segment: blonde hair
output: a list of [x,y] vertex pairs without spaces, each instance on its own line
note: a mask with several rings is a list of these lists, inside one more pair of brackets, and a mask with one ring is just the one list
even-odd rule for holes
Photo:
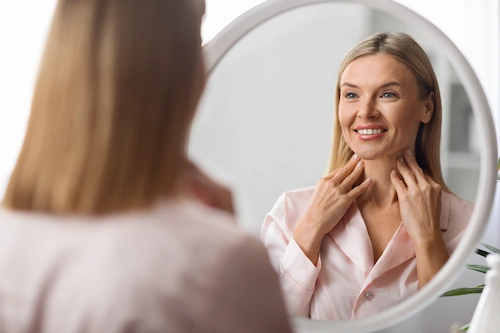
[[186,143],[191,122],[204,86],[204,73],[200,32],[201,19],[204,9],[193,0],[60,0],[56,8],[39,71],[32,102],[31,113],[25,139],[2,204],[10,209],[57,213],[80,213],[95,214],[145,208],[161,197],[178,197],[182,189],[182,174],[186,161]]
[[450,192],[444,181],[441,170],[440,161],[440,145],[442,114],[441,98],[438,83],[430,61],[425,53],[415,40],[405,33],[378,33],[368,38],[353,48],[346,56],[340,67],[336,88],[336,101],[333,125],[333,140],[331,154],[327,172],[328,173],[345,165],[354,153],[343,138],[338,118],[340,95],[340,81],[345,68],[353,61],[364,56],[379,54],[387,54],[409,67],[415,76],[421,99],[425,99],[433,92],[434,111],[431,119],[427,124],[421,123],[418,132],[415,145],[415,153],[416,159],[423,171],[441,185],[443,190]]

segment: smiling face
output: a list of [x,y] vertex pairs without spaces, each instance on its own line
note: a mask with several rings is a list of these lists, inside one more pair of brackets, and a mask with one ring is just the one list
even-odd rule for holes
[[351,62],[345,69],[341,76],[340,83],[340,94],[338,112],[338,117],[344,139],[350,148],[363,159],[368,160],[383,158],[398,158],[406,148],[414,149],[418,130],[421,122],[426,123],[430,121],[434,108],[432,93],[424,98],[420,94],[415,76],[408,67],[391,56],[386,54],[375,54],[361,57]]

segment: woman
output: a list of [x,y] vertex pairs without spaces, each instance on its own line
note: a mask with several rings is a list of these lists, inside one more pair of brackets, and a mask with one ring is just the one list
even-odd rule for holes
[[363,318],[380,312],[409,297],[430,280],[446,262],[459,241],[473,209],[472,204],[455,196],[446,186],[441,173],[439,156],[441,119],[441,103],[438,84],[429,59],[417,43],[409,35],[380,33],[365,40],[349,52],[341,66],[337,82],[332,155],[328,173],[313,187],[286,192],[279,199],[263,224],[261,237],[267,248],[272,262],[279,275],[289,313],[321,320],[346,320]]
[[11,177],[0,214],[0,332],[289,332],[290,328],[280,294],[279,283],[260,242],[239,230],[234,223],[230,194],[206,177],[186,160],[186,143],[190,125],[204,86],[204,73],[200,29],[205,3],[195,0],[60,0],[56,9],[36,84],[29,123],[23,147]]

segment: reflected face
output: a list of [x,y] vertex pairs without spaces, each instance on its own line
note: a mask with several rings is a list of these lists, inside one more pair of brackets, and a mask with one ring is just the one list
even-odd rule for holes
[[420,97],[416,79],[411,69],[391,56],[384,54],[377,54],[368,56],[363,56],[351,62],[345,69],[341,76],[340,85],[339,114],[338,116],[344,139],[351,149],[363,159],[370,160],[381,158],[398,158],[406,148],[414,149],[418,129],[421,122],[426,123],[432,118],[433,104],[431,95],[426,100]]

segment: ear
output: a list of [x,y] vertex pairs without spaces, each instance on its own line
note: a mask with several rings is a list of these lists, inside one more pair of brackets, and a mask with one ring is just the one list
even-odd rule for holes
[[435,106],[434,101],[434,92],[430,92],[427,98],[424,103],[423,108],[424,106],[424,112],[423,112],[420,120],[424,123],[428,123],[432,118]]

